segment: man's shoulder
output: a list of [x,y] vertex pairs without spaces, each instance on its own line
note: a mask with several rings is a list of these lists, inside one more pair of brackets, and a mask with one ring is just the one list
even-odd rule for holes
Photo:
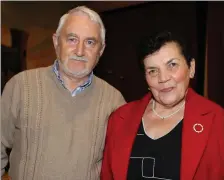
[[110,91],[110,90],[112,91],[121,92],[119,90],[112,85],[110,84],[106,81],[99,77],[95,75],[94,74],[94,78],[97,84],[100,84],[106,88],[106,89]]
[[39,67],[41,68],[37,68],[25,70],[18,73],[9,79],[7,83],[6,82],[6,86],[13,87],[16,85],[21,86],[26,82],[27,84],[31,84],[37,81],[35,81],[35,80],[37,76],[37,74],[41,74],[47,72],[47,69],[50,67]]
[[42,73],[47,71],[49,68],[50,67],[40,67],[38,68],[28,69],[21,72],[20,72],[12,77],[13,78],[17,80],[22,78],[21,77],[25,76],[29,76],[30,77],[34,76],[38,73]]

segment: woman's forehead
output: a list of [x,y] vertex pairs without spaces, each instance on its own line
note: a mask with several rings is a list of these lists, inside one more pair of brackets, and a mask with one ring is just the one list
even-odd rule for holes
[[144,60],[146,62],[156,62],[161,63],[159,62],[163,63],[171,60],[172,59],[181,59],[183,58],[183,54],[182,56],[179,46],[175,43],[171,42],[172,43],[168,43],[163,46],[157,51],[152,54],[148,55]]

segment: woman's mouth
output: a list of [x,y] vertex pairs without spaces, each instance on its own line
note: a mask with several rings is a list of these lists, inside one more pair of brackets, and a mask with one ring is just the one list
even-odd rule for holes
[[168,87],[170,88],[166,88],[159,90],[162,92],[169,92],[173,90],[173,87]]

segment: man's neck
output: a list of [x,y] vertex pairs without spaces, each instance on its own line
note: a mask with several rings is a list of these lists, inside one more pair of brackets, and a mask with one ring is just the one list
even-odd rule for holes
[[82,78],[75,78],[74,76],[70,76],[66,74],[63,72],[59,71],[62,81],[63,79],[64,85],[69,91],[72,91],[78,87],[82,85],[88,80],[88,76],[86,76]]

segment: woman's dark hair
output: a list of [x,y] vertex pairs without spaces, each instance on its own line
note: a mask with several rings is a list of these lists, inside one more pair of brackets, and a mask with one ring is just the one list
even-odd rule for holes
[[190,68],[190,63],[192,59],[192,58],[190,55],[189,50],[185,41],[185,40],[176,34],[172,34],[171,32],[167,31],[161,31],[163,32],[156,33],[152,35],[148,36],[144,36],[141,41],[138,48],[138,58],[141,68],[145,69],[144,68],[144,66],[143,61],[146,56],[150,55],[159,50],[166,44],[171,42],[175,42],[179,47],[180,51],[185,58],[188,65]]

